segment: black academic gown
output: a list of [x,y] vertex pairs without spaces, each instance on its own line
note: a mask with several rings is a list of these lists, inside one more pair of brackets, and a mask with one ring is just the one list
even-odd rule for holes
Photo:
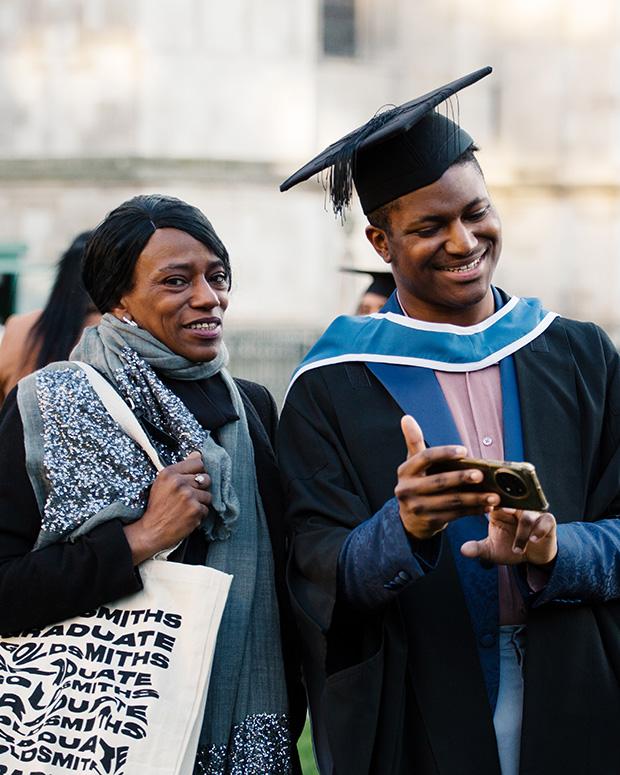
[[[450,548],[444,540],[438,565],[378,612],[356,612],[337,598],[337,559],[348,531],[379,510],[393,495],[397,468],[407,455],[400,427],[401,409],[362,363],[331,365],[302,374],[291,390],[280,421],[279,456],[289,500],[288,519],[292,537],[288,579],[303,646],[310,704],[325,727],[335,775],[500,775],[492,719],[474,635]],[[521,775],[617,775],[620,763],[620,602],[601,602],[619,594],[620,547],[613,543],[603,549],[610,585],[585,600],[554,601],[530,608],[528,626],[521,764]],[[618,355],[606,336],[595,326],[557,318],[543,335],[514,355],[521,406],[525,459],[533,462],[559,524],[620,514],[620,381]]]
[[[32,488],[26,472],[22,424],[13,390],[9,395],[0,415],[0,634],[6,634],[59,621],[141,589],[139,569],[134,568],[129,547],[119,519],[104,523],[73,542],[54,544],[41,551],[31,551],[40,529],[40,515]],[[258,486],[265,510],[274,558],[276,589],[279,603],[283,653],[289,698],[292,739],[297,740],[305,722],[305,703],[300,677],[298,640],[284,581],[286,550],[286,541],[283,523],[283,497],[273,447],[277,421],[277,410],[272,397],[263,386],[244,380],[236,380],[245,409],[255,458]],[[225,386],[219,377],[196,382],[165,380],[168,385],[184,402],[204,427],[214,431],[235,415]],[[201,535],[197,530],[175,554],[179,561],[195,563],[204,561],[205,545]],[[300,772],[299,763],[294,752],[294,772]]]

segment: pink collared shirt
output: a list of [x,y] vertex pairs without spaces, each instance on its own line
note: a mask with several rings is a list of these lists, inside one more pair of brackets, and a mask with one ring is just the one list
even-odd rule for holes
[[[504,460],[502,395],[499,365],[494,365],[481,370],[462,373],[435,371],[436,375],[463,443],[468,449],[470,456],[478,458]],[[510,568],[504,565],[498,565],[499,625],[525,624],[527,618],[525,605],[516,580]]]

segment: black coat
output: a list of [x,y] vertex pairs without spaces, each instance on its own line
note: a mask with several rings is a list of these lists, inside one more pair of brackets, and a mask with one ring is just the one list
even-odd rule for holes
[[[119,520],[113,520],[97,527],[74,542],[57,543],[35,552],[31,551],[40,529],[40,514],[25,466],[23,430],[14,390],[7,398],[0,416],[0,633],[7,634],[63,620],[141,589],[139,570],[134,568],[129,547]],[[277,422],[277,411],[271,395],[264,387],[244,380],[236,380],[244,405],[254,451],[258,485],[266,514],[273,552],[287,682],[289,693],[291,727],[294,740],[298,738],[305,721],[305,701],[301,684],[296,629],[293,623],[284,580],[286,549],[283,525],[283,497],[273,447],[273,443]],[[200,420],[201,411],[196,402],[208,402],[213,392],[202,383],[170,384]],[[208,413],[215,423],[224,421],[214,403]]]
[[[372,773],[428,775],[500,775],[494,732],[474,635],[450,550],[445,541],[438,567],[407,589],[406,607],[398,600],[376,613],[358,613],[338,600],[336,580],[338,553],[350,530],[380,509],[393,494],[397,468],[407,455],[400,427],[401,409],[362,363],[326,366],[303,374],[290,391],[280,422],[279,459],[288,493],[292,551],[289,564],[289,584],[302,639],[311,705],[326,722],[329,746],[337,775]],[[515,354],[526,459],[534,463],[558,523],[620,515],[620,380],[618,354],[598,327],[557,318],[545,334]],[[615,775],[620,769],[620,601],[584,604],[551,603],[529,611],[521,766],[521,775]]]

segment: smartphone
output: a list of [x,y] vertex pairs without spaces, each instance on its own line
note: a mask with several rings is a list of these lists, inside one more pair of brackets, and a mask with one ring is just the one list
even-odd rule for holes
[[500,497],[500,506],[510,508],[543,511],[548,510],[549,505],[536,474],[535,467],[527,462],[515,462],[488,460],[471,458],[463,458],[458,460],[441,461],[430,466],[427,470],[427,474],[431,475],[448,471],[474,469],[480,470],[483,474],[483,480],[478,483],[468,483],[463,486],[462,490],[497,493]]

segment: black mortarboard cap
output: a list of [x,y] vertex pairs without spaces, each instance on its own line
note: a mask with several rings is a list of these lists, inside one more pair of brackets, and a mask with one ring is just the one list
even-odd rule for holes
[[401,196],[436,181],[473,142],[472,138],[453,121],[435,110],[437,106],[464,88],[476,82],[490,73],[493,68],[485,67],[400,106],[381,112],[365,124],[334,143],[282,183],[279,190],[284,191],[324,170],[329,170],[327,184],[335,212],[341,215],[350,202],[354,183],[365,215]]
[[364,293],[374,293],[382,296],[389,297],[394,291],[396,287],[394,278],[392,272],[388,270],[376,271],[346,267],[342,267],[340,271],[357,274],[364,274],[372,277],[372,281],[369,286],[365,289]]

